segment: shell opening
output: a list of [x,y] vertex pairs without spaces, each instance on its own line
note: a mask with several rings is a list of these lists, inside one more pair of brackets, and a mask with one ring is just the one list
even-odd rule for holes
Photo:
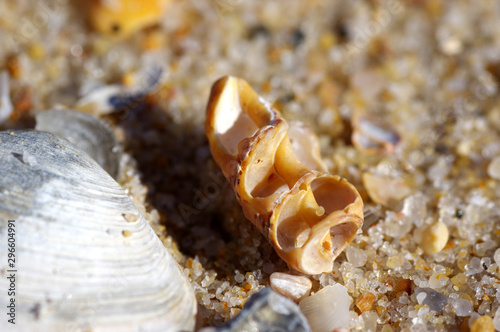
[[238,151],[238,143],[244,139],[252,136],[257,132],[259,128],[256,123],[252,120],[250,116],[243,112],[240,102],[238,91],[233,85],[229,85],[226,89],[223,90],[222,95],[217,106],[214,127],[217,138],[219,142],[227,152],[234,156]]
[[[265,176],[261,176],[262,180],[255,185],[251,192],[252,197],[259,198],[263,198],[268,197],[276,193],[285,191],[289,188],[286,183],[282,177],[273,170],[272,170]],[[255,173],[251,176],[258,176]]]
[[326,230],[326,234],[322,231],[315,232],[315,229],[312,230],[311,238],[306,242],[302,249],[303,251],[301,257],[305,259],[300,259],[301,269],[310,274],[316,274],[331,271],[334,260],[347,245],[357,232],[358,226],[354,218],[346,218],[346,220],[340,224],[333,226],[328,230]]
[[328,177],[318,178],[311,182],[311,188],[315,199],[318,205],[323,208],[325,212],[324,215],[325,217],[335,211],[347,209],[346,208],[351,204],[355,202],[357,198],[357,194],[347,182],[343,181],[339,181]]
[[[314,246],[319,246],[320,255],[331,258],[344,248],[347,240],[355,235],[358,227],[356,223],[348,220],[338,225],[336,224],[338,219],[328,220],[329,215],[337,211],[343,211],[351,204],[355,202],[357,198],[356,192],[346,183],[330,177],[313,179],[309,190],[304,182],[300,186],[303,194],[290,199],[284,202],[276,228],[278,245],[286,252],[303,247],[312,237],[316,238]],[[321,238],[316,237],[321,232]]]
[[359,227],[356,223],[351,221],[346,222],[341,224],[333,227],[330,229],[330,233],[332,245],[332,249],[333,257],[336,257],[348,245],[350,241],[355,235]]
[[290,198],[284,202],[279,215],[279,219],[277,220],[276,235],[278,244],[286,253],[296,248],[300,248],[306,243],[310,236],[311,228],[308,222],[308,218],[301,213],[302,196],[297,195]]
[[228,77],[219,97],[215,111],[214,118],[214,132],[220,144],[227,152],[233,156],[237,155],[240,142],[255,135],[261,128],[271,123],[274,119],[273,112],[268,104],[259,99],[257,94],[250,88],[246,82],[242,82],[232,77]]

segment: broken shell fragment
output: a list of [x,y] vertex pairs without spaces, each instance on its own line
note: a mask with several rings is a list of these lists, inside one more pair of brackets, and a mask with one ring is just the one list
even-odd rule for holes
[[159,89],[165,76],[165,71],[162,65],[155,62],[152,62],[142,68],[134,74],[136,84],[130,86],[126,86],[118,84],[104,85],[100,83],[91,82],[83,86],[80,90],[81,97],[77,102],[75,107],[79,110],[86,113],[91,113],[100,115],[107,114],[123,109],[130,111],[139,108],[144,101],[146,96],[155,89]]
[[375,174],[370,172],[365,172],[362,176],[363,183],[370,197],[375,203],[387,206],[391,204],[402,200],[411,194],[412,188],[408,182],[412,182],[410,178],[397,178]]
[[299,306],[302,312],[307,319],[313,332],[328,332],[347,327],[351,319],[349,311],[350,302],[350,298],[347,292],[347,288],[339,284],[329,285],[312,295],[300,301]]
[[302,123],[298,121],[293,121],[289,123],[288,134],[293,151],[297,156],[298,159],[307,167],[311,169],[320,171],[327,172],[327,168],[320,154],[320,146],[317,137],[313,131]]
[[372,293],[370,292],[366,292],[358,297],[356,300],[355,304],[358,309],[359,309],[361,313],[372,310],[374,301],[376,300],[376,296]]
[[295,275],[284,273],[276,272],[270,275],[270,282],[271,288],[280,294],[289,298],[297,302],[309,295],[312,287],[312,283],[310,279],[306,277],[302,276]]
[[140,29],[153,24],[160,19],[168,0],[115,0],[111,1],[107,0],[92,0],[89,9],[89,20],[92,27],[97,31],[102,33],[111,34],[116,36],[125,37]]
[[355,112],[351,121],[353,129],[352,141],[356,149],[368,154],[383,154],[388,155],[393,153],[400,140],[399,135],[387,125],[367,114],[360,112]]
[[246,216],[272,244],[276,251],[292,268],[307,274],[315,274],[332,271],[334,260],[353,238],[363,223],[363,202],[355,187],[344,179],[327,173],[319,154],[319,147],[316,136],[303,125],[295,123],[291,126],[282,118],[280,113],[258,95],[244,80],[233,77],[223,77],[213,85],[207,109],[206,132],[213,157],[232,186]]

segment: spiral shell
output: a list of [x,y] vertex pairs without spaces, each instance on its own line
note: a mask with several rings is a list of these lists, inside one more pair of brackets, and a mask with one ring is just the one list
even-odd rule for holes
[[302,124],[295,123],[290,126],[272,106],[261,98],[244,80],[233,77],[223,77],[213,85],[207,109],[206,132],[213,157],[232,186],[246,216],[269,240],[279,255],[293,268],[307,274],[315,274],[332,271],[334,260],[353,238],[363,223],[363,201],[354,186],[339,176],[328,174],[320,157],[317,137]]
[[[19,331],[165,331],[194,330],[196,302],[192,288],[177,264],[124,191],[95,161],[68,142],[49,133],[33,131],[0,132],[0,243],[7,244],[7,220],[14,220],[16,241],[15,254],[17,259],[15,265],[18,275],[16,287],[17,327]],[[0,261],[0,288],[6,290],[8,281],[5,274],[9,268],[6,258]],[[3,318],[0,322],[0,330],[7,331],[12,326]],[[7,257],[7,245],[1,245],[0,257]],[[6,308],[9,298],[1,296],[0,306]]]

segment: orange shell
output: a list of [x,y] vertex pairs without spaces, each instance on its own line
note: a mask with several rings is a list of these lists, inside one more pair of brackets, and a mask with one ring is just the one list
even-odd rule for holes
[[293,268],[307,274],[316,274],[332,271],[334,260],[350,242],[363,224],[363,202],[355,187],[344,179],[327,173],[319,152],[317,137],[301,123],[288,124],[272,106],[260,97],[244,80],[233,77],[223,77],[213,85],[207,109],[206,132],[213,157],[232,186],[245,215],[271,243],[280,257]]

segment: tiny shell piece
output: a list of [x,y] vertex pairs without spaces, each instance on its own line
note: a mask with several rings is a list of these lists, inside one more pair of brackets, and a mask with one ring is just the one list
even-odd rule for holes
[[332,271],[334,260],[351,241],[363,223],[363,202],[355,187],[344,179],[327,173],[319,154],[319,144],[314,133],[301,124],[294,123],[290,125],[283,119],[280,113],[258,95],[244,80],[234,77],[223,77],[213,85],[207,109],[206,132],[213,157],[232,186],[245,215],[271,243],[281,258],[293,268],[306,274],[316,274]]
[[353,129],[352,140],[353,143],[356,148],[361,151],[368,154],[383,154],[388,155],[393,153],[400,140],[400,136],[387,125],[365,113],[359,112],[355,112],[351,121]]
[[312,283],[309,278],[303,276],[293,275],[285,273],[276,272],[270,275],[270,284],[273,289],[274,290],[282,295],[287,297],[297,302],[309,295],[312,287]]
[[396,201],[400,201],[411,194],[412,189],[404,178],[395,178],[374,174],[366,171],[362,176],[363,183],[370,197],[375,203],[387,206]]
[[92,27],[99,32],[113,35],[119,37],[125,37],[140,29],[153,24],[161,18],[164,8],[169,0],[115,0],[111,1],[107,0],[92,0],[89,6],[89,20]]
[[408,279],[400,279],[398,280],[397,280],[393,288],[392,292],[397,296],[398,293],[401,292],[405,292],[408,294],[410,294],[411,290],[412,280]]
[[429,225],[423,230],[421,242],[421,246],[425,254],[431,255],[440,252],[446,245],[448,241],[449,237],[449,232],[447,226],[442,222],[437,221]]
[[374,301],[375,301],[376,297],[373,293],[369,292],[367,292],[359,296],[356,300],[356,306],[360,311],[361,313],[372,310]]
[[304,315],[307,319],[313,332],[330,332],[336,329],[347,327],[351,319],[349,311],[350,299],[346,287],[339,284],[327,286],[316,293],[300,301],[299,306]]

